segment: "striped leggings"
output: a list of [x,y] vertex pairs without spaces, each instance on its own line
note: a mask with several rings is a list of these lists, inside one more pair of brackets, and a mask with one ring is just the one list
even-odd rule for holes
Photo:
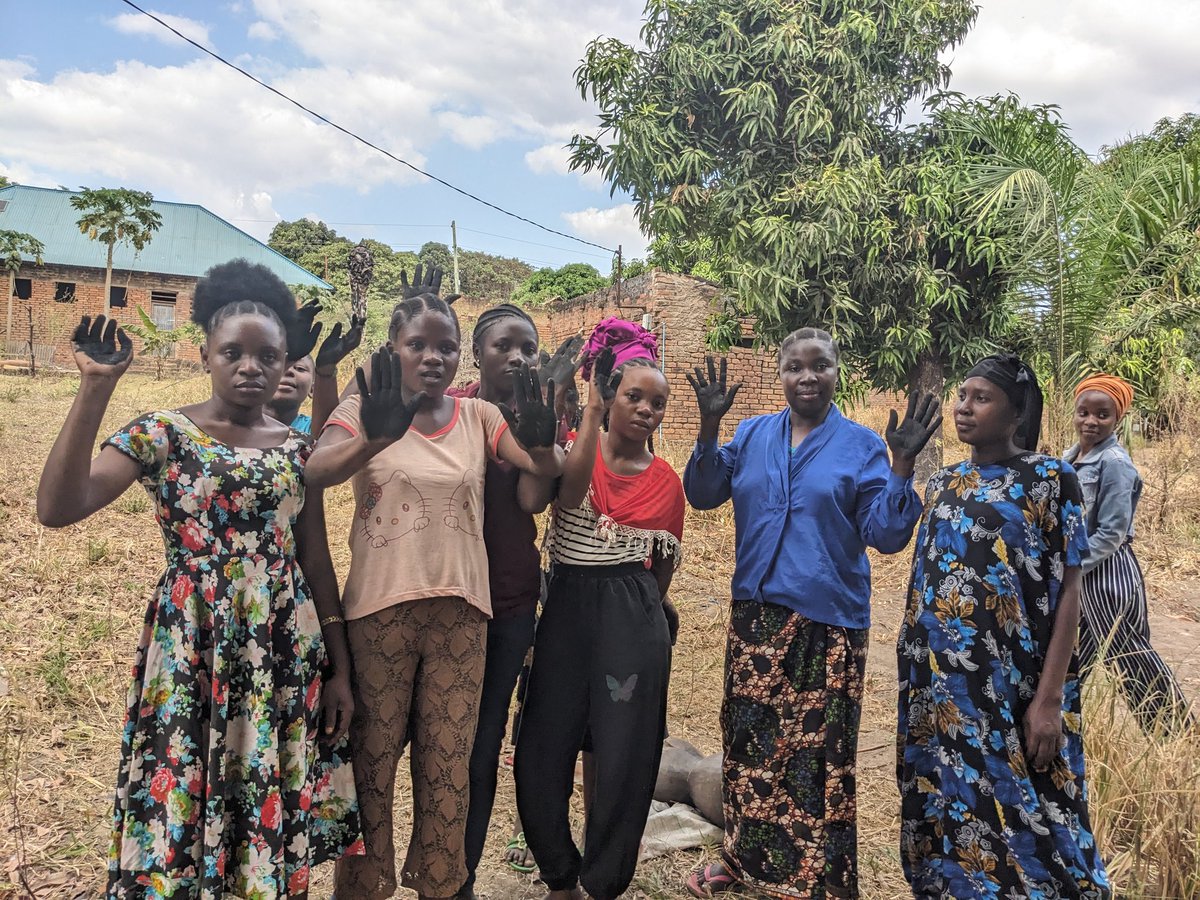
[[1171,731],[1194,723],[1180,685],[1169,667],[1151,645],[1147,603],[1143,575],[1130,544],[1126,542],[1114,555],[1083,576],[1079,644],[1081,679],[1085,677],[1100,652],[1115,671],[1120,688],[1143,730],[1149,735],[1163,729]]

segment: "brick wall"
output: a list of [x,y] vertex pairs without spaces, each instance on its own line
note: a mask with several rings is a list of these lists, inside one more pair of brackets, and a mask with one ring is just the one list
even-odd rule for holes
[[[13,323],[11,336],[5,336],[6,341],[27,341],[29,336],[29,313],[31,309],[35,344],[53,344],[56,349],[54,362],[58,367],[70,366],[70,336],[83,315],[103,314],[104,270],[53,265],[34,266],[25,264],[16,276],[31,280],[31,296],[28,300],[12,299]],[[190,319],[192,297],[197,278],[188,277],[116,271],[113,276],[113,286],[127,287],[125,308],[114,307],[110,314],[121,324],[141,324],[136,308],[140,307],[149,313],[151,308],[150,298],[152,290],[176,293],[175,322],[177,327]],[[198,362],[198,348],[187,342],[180,342],[176,348],[176,358],[186,362]],[[55,301],[57,282],[75,283],[75,299],[70,302]],[[0,304],[0,327],[7,321],[7,303]],[[134,337],[135,350],[140,350],[140,342]]]

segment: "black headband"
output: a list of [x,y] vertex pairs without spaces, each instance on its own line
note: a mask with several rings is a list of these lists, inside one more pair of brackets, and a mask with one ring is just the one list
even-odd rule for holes
[[980,377],[994,384],[1002,390],[1019,414],[1019,424],[1013,440],[1019,448],[1030,451],[1037,450],[1043,407],[1043,396],[1036,375],[1032,369],[1018,357],[1012,354],[999,354],[986,357],[978,363],[967,373],[966,378]]

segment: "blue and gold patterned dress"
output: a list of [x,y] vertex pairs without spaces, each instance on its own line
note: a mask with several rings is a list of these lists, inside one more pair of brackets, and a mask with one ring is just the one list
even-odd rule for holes
[[273,900],[305,891],[312,865],[362,850],[353,775],[345,739],[334,747],[317,740],[324,647],[313,600],[296,559],[293,526],[304,503],[303,469],[311,448],[307,438],[293,430],[281,446],[268,449],[231,447],[214,440],[180,412],[158,412],[132,422],[104,442],[140,463],[140,482],[153,498],[166,549],[166,568],[147,610],[128,697],[114,815],[108,891],[109,898],[229,898]]
[[1083,755],[1077,659],[1073,655],[1064,686],[1063,713],[1065,746],[1045,773],[1027,767],[1024,745],[1024,716],[1035,694],[1054,623],[1065,567],[1078,566],[1088,546],[1078,481],[1070,466],[1054,458],[1029,452],[993,465],[979,466],[967,461],[941,471],[930,480],[916,546],[907,608],[899,636],[899,748],[897,775],[902,801],[901,852],[904,869],[916,898],[978,898],[1108,898],[1111,892],[1089,819]]

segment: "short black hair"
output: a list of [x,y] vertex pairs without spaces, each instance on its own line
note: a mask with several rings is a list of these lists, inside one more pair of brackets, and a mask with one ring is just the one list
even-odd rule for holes
[[782,341],[778,352],[777,365],[781,364],[784,352],[795,342],[803,340],[815,340],[829,346],[833,353],[835,363],[840,363],[840,350],[836,341],[828,331],[813,327],[803,327],[788,334]]
[[515,318],[525,321],[533,330],[536,339],[538,335],[538,330],[531,316],[524,310],[514,304],[502,303],[483,311],[478,318],[473,329],[472,342],[478,343],[483,334],[493,325],[505,318]]
[[456,314],[453,309],[452,305],[445,300],[431,293],[425,293],[405,299],[395,305],[389,325],[388,336],[392,340],[402,327],[419,315],[425,312],[434,312],[443,314],[451,320],[459,340],[461,341],[461,328]]
[[296,318],[296,301],[285,283],[267,267],[241,258],[211,267],[197,283],[193,296],[191,318],[206,334],[211,334],[221,321],[234,315],[249,314],[264,315],[279,322],[286,335]]

